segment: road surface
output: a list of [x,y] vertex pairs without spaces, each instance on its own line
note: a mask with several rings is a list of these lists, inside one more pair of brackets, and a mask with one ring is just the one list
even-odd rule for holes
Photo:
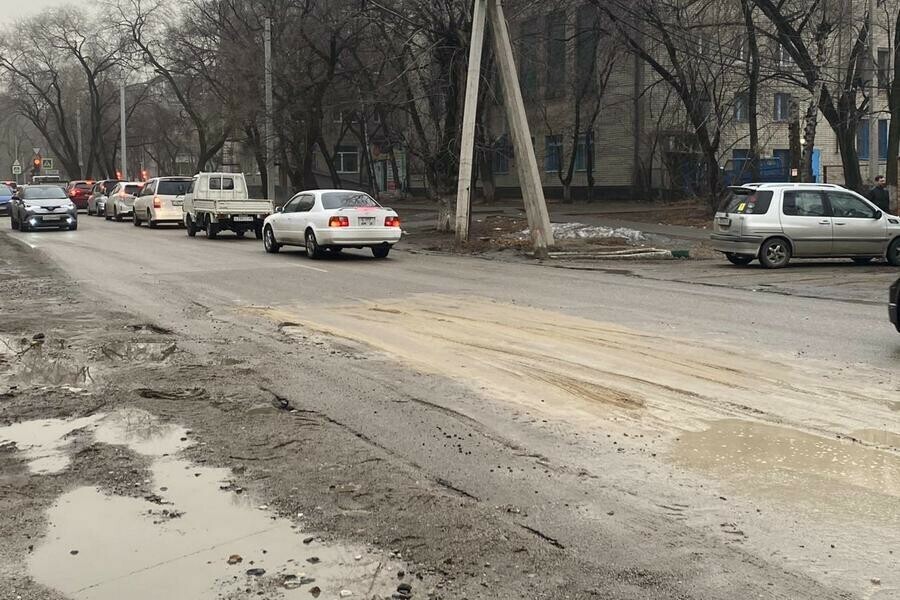
[[[148,322],[177,339],[178,355],[152,360],[132,353],[118,381],[106,371],[104,389],[115,390],[116,402],[136,404],[203,434],[202,460],[220,467],[236,466],[257,494],[269,494],[280,513],[301,508],[315,526],[347,543],[402,550],[437,597],[609,597],[609,598],[900,598],[900,338],[887,322],[886,306],[767,292],[741,279],[761,278],[760,271],[718,271],[719,265],[670,263],[693,278],[704,272],[716,285],[396,250],[386,262],[372,259],[366,251],[313,262],[291,248],[266,255],[259,241],[189,239],[182,230],[124,225],[83,217],[78,232],[10,233],[77,283],[77,311],[90,314],[90,332],[106,323]],[[139,388],[204,389],[203,404],[123,399]],[[268,394],[317,420],[316,433],[257,409]],[[280,454],[255,449],[283,437],[296,454]],[[217,416],[208,411],[233,400],[235,407]],[[87,332],[77,342],[87,348],[96,343]],[[31,573],[46,587],[65,588]]]

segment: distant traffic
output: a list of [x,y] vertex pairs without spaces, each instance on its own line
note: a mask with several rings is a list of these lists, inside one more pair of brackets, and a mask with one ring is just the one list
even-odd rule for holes
[[227,231],[240,238],[251,232],[262,242],[266,253],[276,253],[284,246],[299,246],[314,260],[328,253],[336,254],[345,249],[370,249],[375,258],[387,258],[392,248],[403,237],[399,215],[391,209],[383,207],[367,193],[349,190],[314,190],[297,193],[282,207],[276,208],[271,200],[251,198],[245,176],[239,173],[214,173],[199,173],[193,177],[156,177],[143,181],[129,181],[118,179],[61,181],[58,176],[35,176],[31,184],[19,186],[13,182],[0,185],[0,209],[10,212],[12,229],[27,231],[50,228],[78,230],[78,211],[117,222],[130,221],[138,228],[145,224],[151,229],[166,224],[185,228],[188,236],[193,237],[202,232],[210,240]]

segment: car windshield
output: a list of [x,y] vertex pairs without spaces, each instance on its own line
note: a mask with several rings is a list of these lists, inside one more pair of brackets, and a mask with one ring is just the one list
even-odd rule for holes
[[159,182],[157,194],[162,195],[182,196],[186,194],[187,190],[191,183],[191,180],[163,180]]
[[0,196],[11,196],[13,192],[11,188],[10,187],[6,185],[0,184]]
[[45,187],[31,187],[25,188],[22,195],[23,199],[33,199],[37,200],[48,199],[58,199],[62,200],[67,199],[66,191],[61,188],[56,186],[49,186]]
[[329,192],[322,195],[322,204],[325,209],[353,208],[368,207],[379,207],[379,204],[367,194],[360,192]]
[[732,190],[729,195],[720,206],[719,212],[741,214],[766,214],[770,207],[773,196],[773,191],[757,191],[746,189],[740,189],[736,190]]

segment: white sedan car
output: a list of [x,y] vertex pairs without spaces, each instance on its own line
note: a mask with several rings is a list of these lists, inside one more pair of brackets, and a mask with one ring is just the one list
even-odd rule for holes
[[386,258],[394,244],[400,241],[402,233],[398,214],[391,209],[382,207],[370,196],[362,192],[346,190],[312,190],[298,193],[274,214],[265,219],[263,227],[263,241],[267,252],[276,253],[285,245],[305,246],[308,257],[315,259],[321,258],[326,251],[338,252],[345,248],[370,248],[375,258]]

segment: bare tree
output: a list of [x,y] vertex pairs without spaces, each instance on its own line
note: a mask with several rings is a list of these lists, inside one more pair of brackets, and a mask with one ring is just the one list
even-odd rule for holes
[[131,39],[141,60],[165,83],[193,125],[198,150],[196,167],[198,171],[205,170],[223,147],[233,127],[228,117],[230,113],[221,110],[221,96],[216,88],[209,88],[209,78],[200,75],[223,69],[215,37],[192,38],[196,31],[187,27],[175,17],[178,13],[167,0],[117,0],[112,7],[120,30]]
[[[819,0],[811,2],[803,0],[752,0],[775,27],[774,37],[798,70],[799,76],[791,79],[802,85],[812,98],[805,112],[805,138],[807,151],[804,160],[803,172],[810,173],[811,150],[814,146],[818,113],[822,113],[836,135],[841,156],[846,186],[859,190],[863,187],[856,144],[858,126],[870,99],[866,97],[864,71],[867,66],[865,54],[870,34],[866,16],[844,11],[846,7]],[[847,38],[846,49],[840,41]]]

